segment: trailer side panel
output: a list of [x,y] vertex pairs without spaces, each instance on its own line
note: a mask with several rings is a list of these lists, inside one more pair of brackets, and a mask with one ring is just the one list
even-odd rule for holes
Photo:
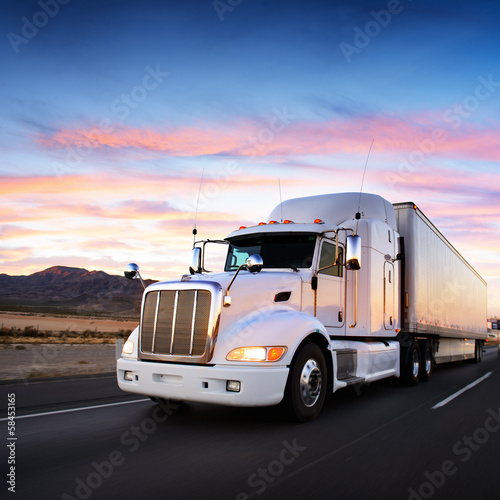
[[405,284],[402,325],[404,330],[414,334],[437,335],[441,337],[486,339],[487,333],[486,316],[487,290],[486,283],[461,255],[413,203],[394,204],[399,234],[404,237],[405,249]]

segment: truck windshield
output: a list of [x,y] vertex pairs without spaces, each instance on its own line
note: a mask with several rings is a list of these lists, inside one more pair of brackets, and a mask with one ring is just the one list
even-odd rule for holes
[[240,265],[244,264],[247,258],[254,254],[258,254],[262,257],[264,264],[263,268],[290,268],[294,269],[311,267],[312,263],[316,239],[316,235],[312,234],[264,234],[262,235],[245,237],[237,239],[231,240],[225,265],[225,271],[235,271]]

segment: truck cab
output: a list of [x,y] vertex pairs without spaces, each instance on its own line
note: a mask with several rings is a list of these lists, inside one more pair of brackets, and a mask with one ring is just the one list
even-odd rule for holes
[[349,385],[399,374],[399,344],[394,339],[399,331],[398,300],[395,285],[398,276],[397,255],[397,236],[393,206],[377,195],[343,193],[290,200],[277,207],[265,222],[251,227],[242,227],[228,235],[223,243],[229,245],[223,273],[209,273],[204,270],[204,241],[195,245],[190,272],[178,280],[152,284],[144,292],[140,326],[132,333],[118,362],[118,383],[122,389],[158,398],[247,406],[273,405],[285,401],[299,420],[314,418],[320,410],[327,393]]

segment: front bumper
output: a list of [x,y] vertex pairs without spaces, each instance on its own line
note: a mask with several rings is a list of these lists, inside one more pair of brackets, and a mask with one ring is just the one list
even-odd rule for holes
[[[210,403],[233,406],[270,406],[278,404],[283,398],[285,388],[289,370],[286,366],[239,366],[232,365],[198,366],[133,360],[121,357],[117,362],[117,375],[118,385],[123,391],[161,398],[195,402]],[[226,385],[228,380],[241,382],[240,392],[227,392]],[[131,371],[133,380],[129,381],[124,378],[125,371]]]

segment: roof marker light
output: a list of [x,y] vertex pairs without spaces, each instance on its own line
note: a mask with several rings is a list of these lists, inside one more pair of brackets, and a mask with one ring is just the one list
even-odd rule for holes
[[240,225],[239,230],[246,229],[246,226],[241,226]]
[[272,220],[268,222],[270,223],[268,224],[278,224],[278,221]]
[[266,225],[266,223],[264,222],[259,222],[258,226]]
[[289,219],[285,220],[284,219],[283,223],[288,224],[292,223],[291,224],[295,223],[291,220],[287,220]]
[[324,224],[324,221],[320,219],[316,219],[315,218],[314,223],[320,224]]

